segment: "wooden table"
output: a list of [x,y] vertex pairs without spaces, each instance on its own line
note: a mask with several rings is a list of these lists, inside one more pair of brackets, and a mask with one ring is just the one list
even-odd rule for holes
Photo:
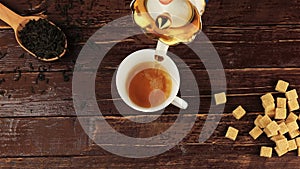
[[[225,70],[227,81],[227,102],[220,123],[211,137],[204,143],[198,143],[199,134],[206,119],[211,99],[211,88],[207,73],[201,61],[187,50],[185,45],[170,47],[172,51],[180,56],[193,72],[198,82],[201,104],[195,125],[186,137],[176,146],[170,150],[158,156],[142,159],[134,159],[121,157],[108,152],[96,144],[86,135],[77,119],[72,100],[72,74],[75,62],[82,47],[90,36],[101,27],[118,18],[131,14],[130,5],[131,0],[85,0],[52,0],[46,1],[34,0],[30,1],[0,0],[21,15],[38,14],[43,14],[63,29],[69,39],[69,50],[66,56],[59,61],[48,63],[42,62],[24,53],[15,41],[13,31],[3,23],[0,23],[0,51],[2,55],[0,63],[0,168],[32,168],[36,169],[49,168],[154,168],[282,168],[299,168],[299,159],[296,152],[291,152],[280,158],[273,152],[273,158],[268,159],[259,157],[260,147],[264,145],[269,146],[275,145],[264,136],[254,141],[247,133],[254,127],[253,121],[258,114],[263,111],[259,97],[264,93],[273,91],[278,79],[282,79],[290,82],[290,87],[300,91],[300,61],[299,57],[300,49],[300,26],[299,1],[295,0],[284,1],[280,0],[266,1],[240,0],[211,0],[207,6],[203,19],[204,26],[203,31],[209,38],[219,54]],[[118,65],[129,53],[144,48],[155,47],[155,42],[141,34],[120,41],[108,57],[112,58],[102,65],[96,79],[96,93],[98,103],[108,122],[118,131],[133,137],[148,137],[156,135],[169,128],[176,119],[179,110],[172,107],[168,109],[160,118],[150,124],[140,125],[134,123],[119,114],[113,106],[110,90],[111,76],[115,71]],[[229,125],[238,128],[240,132],[235,142],[223,137]],[[237,105],[242,105],[247,111],[247,115],[238,121],[233,118],[231,112]],[[199,97],[199,95],[191,95],[186,97]],[[143,118],[145,114],[138,117]]]

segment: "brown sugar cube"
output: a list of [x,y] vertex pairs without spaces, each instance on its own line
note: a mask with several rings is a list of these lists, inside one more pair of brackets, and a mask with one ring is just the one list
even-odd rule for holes
[[282,139],[275,141],[276,145],[276,147],[280,149],[281,150],[287,150],[288,148],[288,142],[286,138],[285,138],[283,139]]
[[274,103],[274,107],[275,107],[275,103],[272,101],[264,101],[263,100],[262,105],[264,108],[265,110],[268,106],[272,106]]
[[289,122],[297,121],[298,117],[297,115],[292,112],[290,112],[290,113],[286,120],[286,123],[291,123]]
[[300,156],[300,148],[298,148],[298,156]]
[[260,155],[261,157],[265,157],[270,158],[272,157],[272,148],[270,147],[262,146],[261,148]]
[[297,137],[298,135],[299,137],[299,131],[297,130],[293,131],[290,131],[288,132],[291,139],[293,139]]
[[287,99],[290,100],[294,100],[298,98],[298,95],[296,89],[292,89],[294,90],[291,90],[285,93]]
[[263,103],[271,103],[275,101],[271,93],[268,93],[260,97]]
[[300,147],[300,137],[297,137],[295,140],[295,141],[297,145],[297,147]]
[[275,119],[286,119],[287,114],[287,110],[284,108],[276,108],[275,113]]
[[287,100],[286,98],[282,98],[278,97],[277,100],[277,107],[280,108],[286,108],[286,104]]
[[241,107],[243,106],[238,106],[232,113],[234,117],[238,120],[242,118],[246,113],[246,111]]
[[292,121],[294,122],[286,123],[286,125],[289,131],[294,131],[299,129],[299,127],[297,121]]
[[258,115],[256,119],[254,120],[254,124],[259,127],[262,128],[263,128],[261,124],[260,125],[260,121],[263,116],[259,115]]
[[274,118],[276,113],[275,110],[276,109],[272,110],[266,113],[266,116],[267,114],[270,118]]
[[288,143],[289,147],[288,145],[288,151],[292,151],[297,149],[297,146],[295,140],[293,139],[294,140],[289,140]]
[[267,137],[270,137],[268,138],[275,136],[279,134],[277,130],[277,132],[273,131],[269,131],[271,130],[265,128],[264,131],[266,133]]
[[275,88],[276,91],[283,93],[285,93],[289,85],[289,83],[282,80],[278,80],[277,84]]
[[275,109],[275,103],[273,103],[275,102],[271,103],[267,105],[266,105],[264,109],[265,109],[265,112],[267,112]]
[[293,99],[295,100],[289,100],[288,103],[289,111],[294,111],[299,109],[299,104],[297,99]]
[[266,128],[271,131],[272,131],[276,132],[280,129],[278,123],[277,125],[276,121],[272,121],[272,122],[268,124]]
[[280,157],[287,153],[288,151],[288,149],[282,150],[277,147],[274,148],[279,157]]
[[273,133],[269,130],[265,128],[264,128],[263,132],[268,136],[266,137],[271,137],[277,135],[277,133]]
[[225,136],[225,137],[230,139],[234,141],[235,141],[239,131],[236,129],[232,127],[229,127]]
[[279,132],[281,135],[286,134],[289,130],[285,123],[286,122],[283,122],[279,124],[279,129],[280,127]]
[[271,136],[271,141],[275,142],[279,140],[287,138],[283,135],[279,134],[277,135],[276,135],[272,137]]
[[263,130],[267,136],[268,137],[270,138],[271,137],[278,135],[278,132],[274,132],[269,130],[269,129],[266,128]]
[[254,140],[255,140],[264,132],[257,126],[255,126],[249,133]]
[[264,130],[265,134],[266,132],[267,137],[271,137],[277,135],[278,135],[278,133],[279,129],[280,129],[278,124],[274,121],[273,121],[267,125]]
[[275,103],[271,103],[273,104],[268,104],[270,105],[266,106],[264,110],[265,110],[265,114],[268,114],[268,112],[276,110],[275,109]]
[[225,92],[220,93],[214,95],[214,96],[216,104],[216,105],[225,104],[227,101]]
[[260,125],[261,123],[262,128],[265,128],[268,124],[272,122],[272,121],[268,115],[264,115],[259,121]]
[[285,122],[285,121],[283,118],[282,120],[278,120],[277,123],[278,124],[283,123],[281,122]]
[[274,121],[273,121],[267,125],[266,128],[267,129],[270,131],[272,132],[270,133],[277,133],[278,132],[280,128],[278,124]]

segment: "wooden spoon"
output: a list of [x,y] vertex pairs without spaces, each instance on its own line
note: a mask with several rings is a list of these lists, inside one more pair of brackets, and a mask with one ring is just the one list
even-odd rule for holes
[[[11,10],[7,8],[7,7],[0,3],[0,19],[2,20],[12,27],[15,33],[15,37],[20,46],[29,53],[38,59],[44,61],[53,61],[58,59],[62,57],[66,52],[67,44],[67,40],[65,41],[65,45],[64,50],[59,56],[51,58],[43,58],[37,57],[34,53],[30,51],[25,47],[23,45],[20,39],[18,34],[20,30],[22,30],[27,23],[31,20],[34,20],[43,19],[43,18],[36,16],[28,16],[24,17],[17,14]],[[55,26],[60,30],[62,30],[58,27],[53,23],[49,21],[47,21],[51,24]]]

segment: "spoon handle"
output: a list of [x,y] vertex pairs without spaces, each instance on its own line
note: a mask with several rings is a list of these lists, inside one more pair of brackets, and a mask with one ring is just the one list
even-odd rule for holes
[[11,10],[7,8],[7,7],[0,3],[0,19],[7,23],[9,25],[15,30],[16,30],[19,25],[20,21],[22,20],[22,16],[21,16],[17,14]]

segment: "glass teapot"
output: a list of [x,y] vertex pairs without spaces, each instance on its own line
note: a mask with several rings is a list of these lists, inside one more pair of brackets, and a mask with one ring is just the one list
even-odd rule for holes
[[131,8],[133,12],[133,16],[135,23],[142,28],[145,33],[150,33],[157,37],[162,42],[167,45],[174,45],[180,43],[188,43],[192,41],[195,37],[197,33],[201,30],[202,26],[201,17],[204,12],[205,6],[206,5],[205,0],[133,0],[131,4]]

